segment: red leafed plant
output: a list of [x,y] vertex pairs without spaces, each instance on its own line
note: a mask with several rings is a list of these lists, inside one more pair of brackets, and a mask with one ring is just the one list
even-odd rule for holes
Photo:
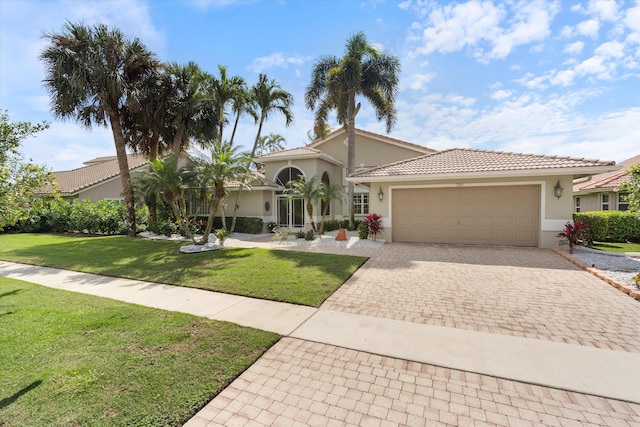
[[372,240],[376,240],[377,236],[381,234],[383,228],[382,223],[382,216],[378,214],[373,213],[365,217],[367,218],[363,221],[368,231],[368,235],[372,237]]
[[564,230],[558,234],[558,237],[563,237],[567,239],[569,246],[569,252],[573,253],[575,245],[579,244],[579,242],[583,240],[585,236],[585,233],[588,227],[588,224],[584,222],[576,221],[573,223],[569,220],[565,225]]

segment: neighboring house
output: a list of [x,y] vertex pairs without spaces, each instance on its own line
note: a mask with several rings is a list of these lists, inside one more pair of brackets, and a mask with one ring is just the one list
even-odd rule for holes
[[[342,128],[305,146],[262,155],[254,159],[264,166],[256,175],[250,190],[243,190],[238,203],[238,216],[261,218],[265,223],[274,222],[284,228],[309,228],[303,200],[290,200],[284,192],[288,182],[303,176],[342,186],[346,194],[349,179],[356,184],[354,203],[357,219],[364,219],[370,212],[383,215],[384,237],[387,241],[525,246],[550,248],[559,246],[557,235],[573,214],[572,183],[578,178],[616,171],[620,168],[615,162],[550,156],[463,149],[439,151],[356,128],[356,173],[347,177],[347,132]],[[348,205],[333,200],[329,207],[328,219],[348,219]],[[235,183],[228,183],[229,195],[226,201],[225,214],[231,216],[239,185]],[[321,202],[314,205],[315,222],[320,222]],[[119,186],[109,197],[121,194]],[[206,206],[202,206],[198,213],[206,215]],[[94,183],[92,188],[97,192],[100,184]],[[114,174],[110,179],[117,178],[117,163]],[[193,202],[189,211],[196,210]]]
[[583,212],[605,210],[628,210],[629,205],[625,198],[626,193],[620,191],[621,184],[629,181],[629,175],[625,172],[632,166],[640,163],[640,155],[635,156],[620,163],[621,168],[616,171],[608,172],[578,179],[574,181],[573,190],[574,212]]
[[[101,200],[123,200],[123,190],[120,179],[118,162],[116,156],[97,158],[83,163],[85,166],[73,170],[53,172],[54,179],[57,183],[60,196],[65,199],[89,200],[94,203]],[[147,161],[142,154],[128,154],[128,164],[130,172],[146,167]],[[45,195],[53,193],[54,189],[51,185],[39,190],[36,194]]]

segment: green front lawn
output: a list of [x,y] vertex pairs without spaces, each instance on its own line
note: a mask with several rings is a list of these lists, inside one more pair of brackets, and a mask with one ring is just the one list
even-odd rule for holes
[[42,234],[0,234],[0,259],[10,261],[147,281],[191,287],[227,293],[317,307],[352,275],[364,262],[367,258],[353,256],[259,249],[226,248],[222,250],[193,254],[181,254],[178,250],[183,243],[117,236],[103,237],[82,237]]
[[184,423],[275,343],[279,337],[275,334],[189,315],[164,311],[82,294],[48,288],[25,282],[0,277],[0,426],[176,426]]
[[602,242],[594,242],[594,244],[587,247],[594,249],[611,252],[640,252],[640,243],[624,243]]

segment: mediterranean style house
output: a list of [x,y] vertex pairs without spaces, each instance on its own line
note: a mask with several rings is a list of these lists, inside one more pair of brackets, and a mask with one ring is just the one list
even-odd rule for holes
[[[274,222],[283,228],[304,229],[309,228],[304,201],[290,200],[284,192],[287,183],[300,177],[316,177],[326,183],[341,185],[346,190],[349,180],[355,183],[354,205],[357,220],[371,213],[382,214],[384,230],[382,238],[395,242],[412,242],[550,247],[558,247],[557,234],[572,217],[573,205],[571,190],[574,179],[619,170],[615,162],[562,157],[464,149],[439,151],[356,128],[356,172],[347,177],[347,132],[342,128],[305,146],[266,154],[253,159],[264,167],[256,173],[249,191],[243,190],[238,202],[238,216],[261,218],[265,223]],[[87,179],[84,185],[62,183],[73,174],[77,179],[91,168],[108,169],[96,159],[83,168],[58,174],[60,189],[66,188],[66,194],[79,198],[120,198],[117,168],[104,181],[104,192],[97,179]],[[338,201],[331,201],[328,219],[348,219],[348,206]],[[229,182],[230,195],[226,201],[225,215],[231,216],[239,185]],[[320,221],[321,205],[318,201],[314,210],[316,223]],[[132,169],[144,166],[144,161],[129,163]]]
[[627,194],[620,190],[621,184],[629,181],[629,175],[625,172],[633,165],[640,164],[640,155],[635,156],[620,163],[618,170],[580,178],[574,181],[573,190],[574,212],[583,212],[605,210],[618,210],[623,211],[628,210],[629,205],[624,196]]

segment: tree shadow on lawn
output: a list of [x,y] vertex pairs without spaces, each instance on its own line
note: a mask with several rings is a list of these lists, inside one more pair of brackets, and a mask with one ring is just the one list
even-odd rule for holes
[[37,380],[10,396],[1,400],[0,401],[0,410],[8,406],[14,402],[23,395],[34,389],[39,386],[42,382],[42,380]]

